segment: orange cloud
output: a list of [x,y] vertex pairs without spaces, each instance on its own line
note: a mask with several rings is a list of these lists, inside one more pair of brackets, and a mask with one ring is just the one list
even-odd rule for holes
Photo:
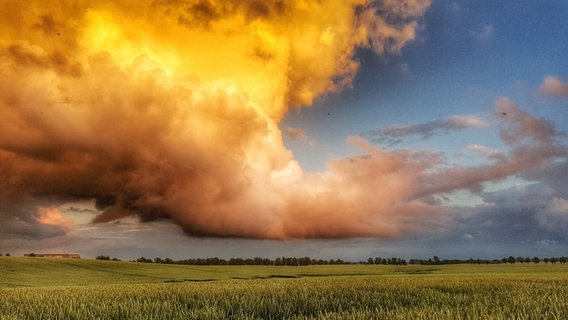
[[61,215],[61,213],[58,208],[51,208],[39,207],[38,212],[37,221],[42,224],[56,226],[66,231],[71,230],[73,226],[73,222],[71,220],[67,219]]
[[292,138],[292,140],[296,140],[297,141],[303,139],[304,139],[307,137],[305,131],[305,129],[297,129],[289,126],[285,128],[285,130],[286,134]]
[[[135,215],[146,221],[170,218],[190,234],[225,237],[275,238],[336,237],[393,237],[405,232],[416,232],[442,226],[448,210],[438,206],[429,196],[458,189],[477,190],[482,182],[510,175],[562,154],[552,140],[557,133],[549,123],[532,117],[507,100],[497,102],[497,114],[504,124],[502,138],[511,148],[511,153],[483,167],[438,169],[442,161],[434,152],[384,151],[357,137],[348,140],[362,151],[360,155],[330,161],[326,172],[305,174],[283,143],[278,125],[291,106],[310,105],[314,98],[349,86],[359,66],[352,58],[357,47],[370,47],[378,53],[395,53],[415,37],[417,19],[429,6],[430,0],[383,1],[375,2],[361,0],[293,1],[124,1],[117,3],[102,1],[60,1],[53,5],[43,1],[13,1],[1,3],[0,84],[0,208],[15,207],[16,199],[24,210],[0,210],[3,220],[17,221],[66,226],[66,220],[53,208],[30,212],[25,200],[47,209],[73,199],[95,199],[100,212],[94,222],[104,222]],[[454,130],[486,124],[473,116],[459,116],[413,129],[426,134],[441,129]]]
[[538,91],[541,95],[560,96],[568,96],[568,83],[563,82],[559,79],[553,76],[549,76],[544,78],[543,84],[539,87]]

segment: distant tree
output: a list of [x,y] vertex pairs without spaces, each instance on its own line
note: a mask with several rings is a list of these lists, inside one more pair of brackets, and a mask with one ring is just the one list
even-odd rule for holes
[[535,263],[539,263],[540,261],[540,259],[539,258],[535,256],[535,257],[532,258],[532,262]]
[[512,256],[510,256],[507,258],[507,262],[512,264],[516,262],[516,258]]
[[516,257],[516,262],[523,263],[524,263],[524,258],[519,256],[520,257]]
[[440,264],[440,258],[437,256],[433,256],[433,263],[436,264]]
[[158,257],[157,256],[154,260],[155,263],[162,263],[162,259]]
[[10,253],[6,253],[6,256],[9,257],[10,255]]
[[99,260],[110,260],[110,257],[109,256],[99,255],[94,259]]
[[152,259],[148,258],[143,257],[139,258],[135,261],[137,262],[150,263],[152,263]]

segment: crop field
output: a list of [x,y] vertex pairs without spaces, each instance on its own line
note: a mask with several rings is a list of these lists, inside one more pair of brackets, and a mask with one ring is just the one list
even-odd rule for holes
[[181,266],[107,261],[0,257],[0,319],[336,319],[568,319],[568,265],[550,264],[407,266],[383,266],[361,265],[286,267],[268,266]]

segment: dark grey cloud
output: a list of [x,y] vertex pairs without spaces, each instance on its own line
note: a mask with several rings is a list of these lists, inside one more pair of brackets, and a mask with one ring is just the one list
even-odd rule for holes
[[66,229],[60,225],[54,224],[42,223],[40,215],[38,211],[38,206],[46,205],[51,202],[44,200],[37,199],[28,196],[15,199],[4,199],[0,198],[0,239],[43,239],[66,235]]
[[525,185],[518,185],[506,189],[483,194],[483,204],[475,207],[457,207],[453,209],[454,219],[452,224],[438,234],[422,239],[426,250],[430,247],[437,249],[430,254],[438,251],[455,258],[499,258],[510,255],[528,257],[536,256],[543,257],[564,255],[566,246],[568,246],[568,235],[565,231],[568,224],[568,202],[564,199],[560,198],[556,192],[542,182]]
[[555,191],[560,196],[564,198],[568,198],[568,161],[565,159],[545,163],[541,166],[528,170],[521,174],[521,177],[531,181],[539,181],[547,185]]

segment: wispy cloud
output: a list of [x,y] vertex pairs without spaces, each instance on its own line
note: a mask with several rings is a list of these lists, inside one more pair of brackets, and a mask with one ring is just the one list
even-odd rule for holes
[[299,129],[288,126],[285,128],[285,132],[292,140],[297,141],[304,139],[308,138],[307,137],[305,130],[306,129]]
[[475,31],[471,31],[471,34],[474,39],[475,40],[479,42],[487,42],[493,39],[494,35],[494,30],[493,26],[489,25],[483,25],[480,29]]
[[491,157],[492,162],[480,166],[466,167],[456,165],[437,172],[425,173],[421,178],[424,183],[418,187],[416,194],[421,196],[449,192],[461,189],[466,189],[480,194],[483,190],[483,183],[489,181],[496,181],[512,175],[518,174],[542,165],[556,158],[566,157],[568,153],[566,147],[558,143],[556,138],[562,134],[556,130],[551,122],[534,117],[521,109],[509,98],[501,97],[496,100],[494,110],[494,116],[499,126],[501,141],[509,147],[508,151]]
[[395,125],[382,129],[378,129],[366,132],[361,135],[375,143],[382,144],[394,145],[403,141],[403,138],[415,136],[419,139],[425,139],[438,134],[446,134],[450,132],[459,131],[471,127],[482,127],[488,125],[486,121],[473,115],[454,115],[449,117],[424,123],[412,125]]

